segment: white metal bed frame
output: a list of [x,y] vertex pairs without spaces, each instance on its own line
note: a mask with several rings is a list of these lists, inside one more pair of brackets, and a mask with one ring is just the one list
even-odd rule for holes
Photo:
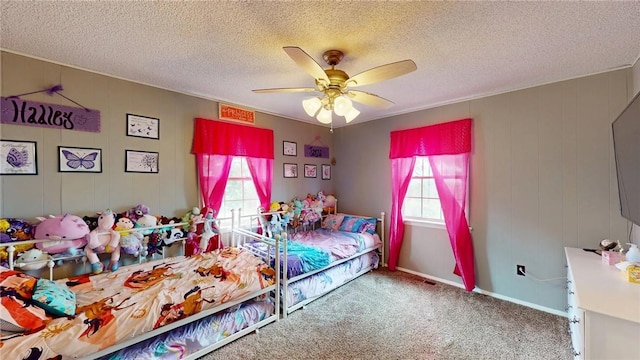
[[[280,296],[279,286],[280,282],[280,253],[275,251],[275,281],[273,285],[264,288],[256,292],[235,300],[221,304],[215,308],[204,310],[189,317],[150,331],[87,356],[81,359],[95,359],[115,352],[143,341],[227,309],[241,303],[248,301],[265,294],[271,294],[274,302],[274,313],[270,316],[213,344],[188,355],[185,359],[196,359],[254,331],[257,333],[261,327],[280,320],[279,312]],[[270,265],[271,247],[279,248],[279,239],[273,239],[243,230],[235,227],[235,220],[232,212],[232,218],[214,219],[214,221],[231,220],[231,231],[220,233],[218,241],[229,246],[237,246],[247,249]],[[6,243],[9,256],[10,269],[23,264],[14,264],[13,258],[15,250],[15,245],[53,241],[53,240],[34,239],[34,240]],[[43,260],[49,269],[49,277],[53,281],[53,270],[58,260],[76,260],[81,259],[86,266],[86,257],[82,254],[53,260]],[[260,241],[267,244],[267,253],[258,253],[250,248],[241,246],[247,241]],[[188,223],[174,223],[151,227],[131,229],[127,231],[142,231],[154,229],[162,229],[170,227],[180,227],[188,225]],[[183,255],[186,245],[186,238],[181,239]],[[139,257],[139,263],[145,260]],[[83,265],[83,272],[88,269]],[[165,258],[164,250],[161,258]]]
[[[311,302],[336,289],[330,290],[322,294],[301,301],[294,305],[289,306],[287,300],[287,292],[289,285],[296,282],[312,276],[316,274],[334,267],[373,251],[378,251],[380,255],[379,266],[384,266],[385,262],[385,245],[384,241],[385,229],[385,212],[381,212],[377,220],[376,230],[381,240],[381,245],[377,247],[366,249],[349,257],[338,260],[331,263],[325,267],[293,277],[289,280],[287,272],[288,272],[286,238],[283,242],[283,250],[282,254],[283,260],[282,269],[283,273],[280,280],[281,288],[281,302],[280,306],[283,313],[283,318],[285,318],[292,312],[304,307]],[[237,225],[243,224],[243,219],[249,218],[249,223],[252,224],[254,220],[259,218],[259,215],[243,215],[239,212]],[[369,266],[364,269],[345,282],[342,286],[349,282],[370,271],[375,267]],[[253,234],[258,236],[262,236],[252,231],[244,229],[240,232],[247,234]],[[372,218],[369,216],[363,216],[359,215],[345,214],[349,216],[361,218]],[[267,212],[260,215],[264,216],[282,212]],[[289,232],[296,232],[292,229],[285,229]],[[337,205],[333,213],[337,214]],[[261,226],[262,231],[265,232],[264,226]],[[287,236],[285,231],[282,235]]]

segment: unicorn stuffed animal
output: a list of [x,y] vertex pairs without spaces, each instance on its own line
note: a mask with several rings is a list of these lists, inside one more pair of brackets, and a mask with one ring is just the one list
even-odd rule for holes
[[118,262],[120,257],[120,233],[113,229],[115,222],[115,214],[110,209],[102,213],[98,213],[98,227],[90,232],[87,236],[87,245],[85,248],[85,253],[91,264],[93,274],[99,274],[103,272],[104,266],[100,261],[97,254],[104,253],[111,253],[111,259],[108,268],[112,271],[117,270],[119,266]]
[[214,221],[212,212],[208,212],[206,216],[204,221],[204,225],[199,244],[199,249],[198,253],[202,253],[207,251],[209,244],[210,240],[216,235],[218,231],[216,226],[213,223]]

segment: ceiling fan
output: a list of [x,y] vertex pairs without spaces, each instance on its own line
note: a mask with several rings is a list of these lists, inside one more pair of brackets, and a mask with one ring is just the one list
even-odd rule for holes
[[323,124],[332,124],[332,109],[338,116],[344,116],[347,124],[361,113],[353,107],[352,101],[379,108],[388,108],[394,104],[392,101],[371,93],[350,89],[352,88],[375,83],[397,77],[414,71],[418,68],[412,60],[404,60],[376,67],[362,72],[351,77],[345,72],[335,68],[345,56],[341,50],[328,50],[324,52],[323,59],[332,68],[324,70],[315,60],[299,47],[291,46],[285,46],[284,50],[298,65],[315,79],[315,87],[256,89],[252,91],[258,93],[301,92],[314,92],[321,93],[321,96],[302,101],[306,113],[310,116],[314,116]]

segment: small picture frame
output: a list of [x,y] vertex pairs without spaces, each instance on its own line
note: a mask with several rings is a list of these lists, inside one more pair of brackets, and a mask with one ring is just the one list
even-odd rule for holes
[[321,176],[322,180],[330,180],[331,178],[331,165],[327,164],[322,164],[321,167]]
[[126,114],[127,128],[127,136],[139,137],[144,138],[154,139],[159,140],[159,119],[138,115],[128,113]]
[[317,176],[317,165],[311,164],[305,164],[304,167],[304,177],[307,178],[316,178]]
[[297,172],[298,167],[297,164],[293,163],[284,163],[283,166],[283,177],[286,178],[297,178],[298,176],[298,170]]
[[37,149],[36,142],[30,141],[0,140],[0,175],[37,175]]
[[70,147],[62,146],[58,146],[58,172],[98,173],[102,173],[102,160],[101,149],[91,148]]
[[146,173],[159,173],[159,152],[153,152],[133,150],[125,150],[125,172]]
[[297,156],[297,142],[283,141],[283,155],[288,156]]

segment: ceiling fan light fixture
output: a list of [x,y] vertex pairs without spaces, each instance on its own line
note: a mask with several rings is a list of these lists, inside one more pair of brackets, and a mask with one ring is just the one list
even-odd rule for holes
[[302,101],[302,104],[304,109],[307,114],[311,117],[315,116],[318,111],[322,106],[321,101],[319,98],[315,97],[313,98],[307,99]]
[[341,116],[345,116],[353,107],[352,101],[345,96],[341,95],[334,100],[334,111],[337,115]]
[[332,111],[324,108],[322,108],[316,117],[319,122],[324,124],[328,124],[332,123]]
[[351,108],[344,116],[347,124],[348,123],[349,123],[359,115],[361,113],[356,108],[352,107]]

